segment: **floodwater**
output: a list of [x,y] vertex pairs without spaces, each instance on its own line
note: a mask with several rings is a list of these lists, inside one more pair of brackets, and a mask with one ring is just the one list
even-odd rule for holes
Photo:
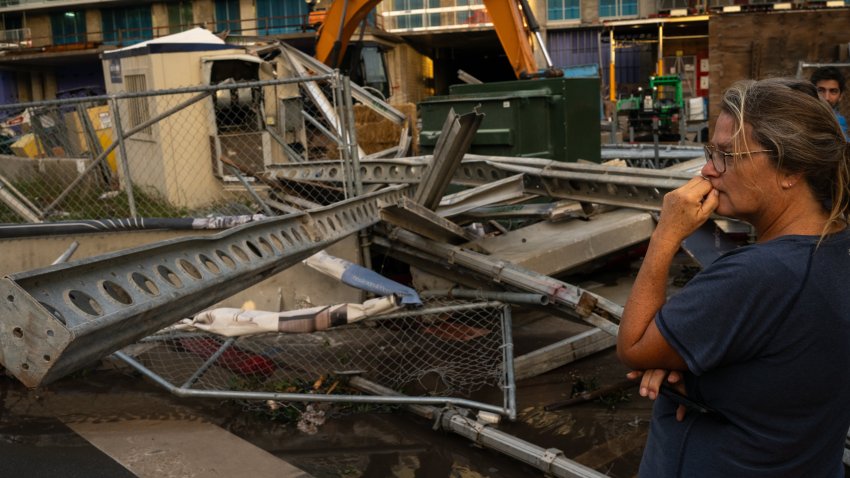
[[[431,422],[399,408],[329,416],[312,434],[299,431],[296,426],[271,420],[268,416],[247,412],[242,403],[177,398],[128,369],[111,365],[83,373],[78,373],[40,390],[27,390],[13,378],[0,376],[0,453],[21,458],[0,463],[0,476],[75,476],[58,470],[78,469],[76,476],[95,477],[133,476],[72,431],[75,423],[121,422],[135,420],[200,420],[212,423],[316,477],[429,477],[497,477],[512,478],[542,476],[542,472],[517,460],[479,446],[449,431],[433,430]],[[547,412],[545,406],[571,397],[573,391],[604,387],[622,382],[627,371],[616,359],[613,350],[607,350],[552,371],[517,383],[518,420],[501,422],[499,429],[540,447],[559,449],[566,457],[613,477],[635,477],[646,434],[651,405],[649,401],[636,396],[636,388],[627,388],[600,399]],[[567,321],[538,313],[514,315],[516,356],[555,341],[553,324],[563,324]],[[497,391],[480,391],[474,399],[499,403]]]
[[[496,477],[513,478],[541,476],[542,471],[491,450],[484,449],[464,438],[447,431],[433,431],[431,422],[400,409],[378,413],[347,415],[330,419],[312,435],[297,431],[294,427],[272,424],[257,416],[240,414],[224,424],[230,431],[317,477],[361,477],[365,478],[408,477],[446,478],[453,477]],[[625,371],[617,362],[612,351],[605,351],[558,370],[518,383],[518,421],[500,423],[500,429],[540,447],[559,449],[569,458],[613,477],[635,477],[646,435],[651,404],[632,393],[636,389],[630,389],[596,400],[553,411],[543,410],[545,405],[568,398],[574,382],[595,382],[593,386],[605,386],[622,381]]]
[[[431,422],[400,409],[342,415],[329,418],[314,435],[301,432],[293,425],[276,422],[231,403],[178,399],[140,377],[124,372],[101,370],[65,379],[43,390],[28,391],[12,378],[0,377],[0,449],[5,457],[18,457],[0,464],[0,476],[58,476],[55,472],[63,470],[62,476],[109,477],[132,476],[69,429],[67,425],[85,421],[116,422],[142,419],[165,420],[193,418],[211,422],[317,477],[498,477],[513,478],[543,475],[540,470],[482,447],[450,432],[432,430]],[[500,429],[544,448],[558,448],[565,456],[615,477],[634,477],[645,436],[648,407],[640,397],[610,405],[598,400],[551,412],[543,410],[544,405],[568,397],[576,376],[600,386],[623,377],[610,350],[582,360],[577,363],[519,383],[519,418],[515,423],[502,422]]]

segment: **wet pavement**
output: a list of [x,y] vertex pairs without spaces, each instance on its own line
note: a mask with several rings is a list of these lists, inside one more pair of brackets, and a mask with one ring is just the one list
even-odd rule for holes
[[0,430],[0,454],[3,458],[0,462],[0,476],[8,477],[17,476],[45,477],[52,476],[60,476],[72,478],[119,478],[135,476],[112,458],[103,453],[56,418],[42,417],[4,417]]
[[[168,450],[153,449],[147,452],[159,468],[143,467],[141,454],[119,456],[101,443],[104,453],[76,432],[96,425],[115,427],[125,424],[125,434],[140,435],[140,423],[212,424],[316,477],[514,477],[541,476],[543,472],[445,431],[434,431],[430,422],[399,409],[333,416],[314,434],[301,433],[294,425],[278,423],[231,402],[180,399],[126,370],[98,370],[66,378],[42,390],[28,391],[12,378],[0,378],[0,450],[7,459],[0,461],[0,476],[77,476],[84,477],[159,476],[227,476],[182,463],[183,468],[167,469]],[[543,406],[570,397],[574,384],[583,387],[601,387],[622,381],[625,371],[610,349],[553,371],[518,383],[518,421],[501,423],[498,428],[541,447],[561,449],[567,457],[614,477],[634,477],[646,434],[649,402],[629,395],[630,389],[605,398],[553,411],[544,411]],[[531,318],[527,330],[551,330],[550,318]],[[536,346],[533,333],[524,335],[527,343],[518,343],[518,348]],[[188,435],[200,441],[202,435]]]
[[[299,431],[295,425],[278,422],[234,402],[177,398],[115,361],[104,361],[100,368],[75,374],[39,390],[27,390],[12,377],[0,377],[0,452],[14,459],[0,460],[0,476],[78,476],[93,477],[150,476],[233,476],[234,470],[246,476],[304,476],[298,469],[316,477],[493,477],[516,478],[543,475],[541,471],[446,431],[434,431],[430,422],[401,409],[370,409],[366,412],[330,415],[313,435]],[[498,428],[537,446],[561,450],[565,457],[613,477],[635,477],[648,427],[651,403],[637,396],[632,386],[594,400],[547,412],[544,406],[570,398],[575,393],[623,383],[626,371],[610,348],[553,371],[517,382],[518,419],[514,422],[503,421]],[[533,309],[514,312],[514,344],[516,357],[589,328]],[[582,283],[583,288],[606,288],[605,297],[616,297],[629,289],[627,284],[611,281],[606,284]],[[481,390],[471,398],[494,404],[501,401],[500,390]]]

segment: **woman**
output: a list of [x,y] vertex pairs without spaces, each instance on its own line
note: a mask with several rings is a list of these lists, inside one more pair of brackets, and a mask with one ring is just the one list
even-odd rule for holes
[[[850,233],[846,227],[850,181],[850,150],[834,116],[809,82],[785,79],[739,82],[725,93],[701,174],[665,196],[661,215],[623,314],[618,339],[618,357],[639,376],[643,373],[640,394],[657,399],[640,470],[641,477],[843,477],[842,454],[850,419]],[[750,222],[757,234],[757,242],[723,255],[668,300],[665,296],[669,267],[682,242],[714,213]],[[660,385],[666,381],[688,398],[677,398]],[[701,405],[685,408],[679,404],[688,402]]]

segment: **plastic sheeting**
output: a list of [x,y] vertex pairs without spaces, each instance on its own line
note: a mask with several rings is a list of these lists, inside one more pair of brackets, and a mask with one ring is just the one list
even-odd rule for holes
[[312,268],[337,279],[350,286],[382,296],[393,294],[401,298],[401,304],[405,306],[421,306],[422,302],[415,290],[385,277],[371,270],[343,259],[332,256],[322,250],[301,262]]

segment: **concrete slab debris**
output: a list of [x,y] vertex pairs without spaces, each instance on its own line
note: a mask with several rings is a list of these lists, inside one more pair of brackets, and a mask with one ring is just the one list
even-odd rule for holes
[[554,276],[606,255],[623,249],[649,239],[654,229],[654,220],[649,213],[625,209],[619,209],[601,214],[590,216],[586,221],[540,222],[500,235],[478,239],[472,245],[489,253],[493,258],[509,262],[545,275]]

